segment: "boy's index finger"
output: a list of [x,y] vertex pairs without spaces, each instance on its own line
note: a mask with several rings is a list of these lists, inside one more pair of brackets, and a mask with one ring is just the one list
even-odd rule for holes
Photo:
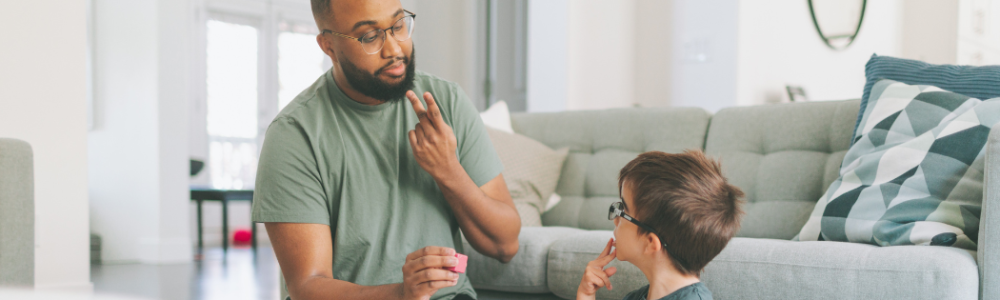
[[611,252],[611,250],[613,243],[614,238],[611,238],[606,245],[606,246],[603,250],[600,255],[600,257],[603,257],[607,255]]
[[603,255],[596,260],[599,263],[602,268],[608,264],[613,260],[616,258],[615,251],[611,251],[613,252]]

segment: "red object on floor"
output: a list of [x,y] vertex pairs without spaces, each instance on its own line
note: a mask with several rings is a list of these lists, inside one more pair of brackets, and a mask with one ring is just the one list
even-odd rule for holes
[[453,267],[448,267],[444,268],[444,269],[459,273],[465,273],[466,271],[467,266],[468,258],[467,256],[462,254],[456,253],[454,257],[458,258],[458,262],[457,266]]
[[234,231],[233,236],[233,241],[234,245],[240,244],[238,245],[250,244],[251,240],[251,231],[247,229],[239,229]]

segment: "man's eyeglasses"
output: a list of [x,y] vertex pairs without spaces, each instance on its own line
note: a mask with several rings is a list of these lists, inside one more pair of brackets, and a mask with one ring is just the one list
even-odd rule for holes
[[324,34],[329,33],[338,36],[355,40],[361,43],[362,49],[369,54],[376,54],[384,47],[387,31],[398,41],[402,42],[408,40],[411,36],[414,26],[414,20],[416,15],[407,10],[403,11],[407,14],[395,22],[392,27],[385,29],[377,29],[367,32],[359,38],[325,29],[323,31]]

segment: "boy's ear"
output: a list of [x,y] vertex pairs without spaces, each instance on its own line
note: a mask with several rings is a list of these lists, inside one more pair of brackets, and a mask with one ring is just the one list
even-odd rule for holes
[[646,243],[644,252],[647,254],[653,254],[662,251],[662,244],[659,238],[654,234],[648,231],[644,236],[644,242]]

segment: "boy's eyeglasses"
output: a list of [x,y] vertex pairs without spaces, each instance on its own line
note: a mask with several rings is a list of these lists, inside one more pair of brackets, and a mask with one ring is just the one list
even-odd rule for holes
[[642,223],[624,212],[624,202],[616,202],[610,205],[608,219],[613,220],[617,217],[621,217],[626,220],[633,223],[647,231],[651,232],[656,234],[656,232],[652,227]]
[[624,203],[620,201],[618,202],[612,203],[609,209],[608,219],[613,221],[616,217],[620,217],[628,221],[633,223],[643,229],[657,236],[660,240],[664,250],[668,255],[678,260],[681,264],[686,265],[687,263],[682,259],[671,254],[667,249],[667,245],[664,239],[658,235],[652,227],[642,223],[631,216],[624,212]]

